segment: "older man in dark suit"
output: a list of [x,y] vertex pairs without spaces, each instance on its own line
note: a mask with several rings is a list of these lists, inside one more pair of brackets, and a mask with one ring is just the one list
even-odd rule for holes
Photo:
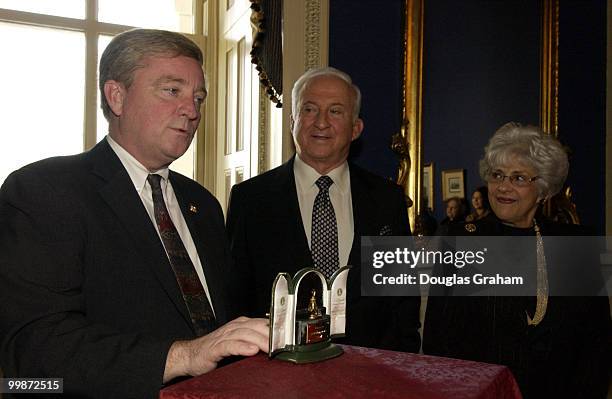
[[109,136],[88,152],[74,156],[47,159],[22,168],[8,177],[0,192],[0,363],[6,377],[63,377],[65,393],[80,397],[129,398],[157,397],[162,384],[181,376],[198,375],[212,370],[222,358],[232,355],[252,355],[267,348],[267,320],[239,318],[229,322],[226,275],[229,258],[221,209],[215,198],[196,182],[168,170],[168,165],[188,149],[200,120],[200,107],[206,96],[201,52],[195,44],[179,34],[152,30],[134,30],[116,36],[104,52],[100,66],[100,87],[105,115],[109,122]]
[[404,195],[400,187],[347,162],[351,142],[360,136],[364,123],[359,117],[360,91],[347,74],[332,67],[309,70],[295,83],[292,94],[292,129],[297,155],[285,164],[233,187],[226,221],[236,268],[235,279],[242,282],[234,293],[239,297],[235,302],[245,306],[241,309],[251,315],[263,315],[269,310],[272,282],[279,271],[293,273],[304,267],[316,267],[329,276],[342,265],[353,265],[348,278],[347,322],[346,335],[340,342],[354,345],[417,352],[419,348],[419,297],[361,297],[360,237],[367,236],[410,234]]

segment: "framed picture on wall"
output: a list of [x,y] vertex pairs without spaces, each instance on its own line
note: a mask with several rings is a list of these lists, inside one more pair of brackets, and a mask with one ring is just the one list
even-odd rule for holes
[[442,189],[443,201],[445,201],[449,198],[454,197],[465,198],[464,175],[464,169],[452,169],[448,170],[442,170]]
[[426,163],[423,168],[423,177],[422,181],[423,187],[422,195],[423,203],[422,207],[425,208],[426,207],[432,210],[434,209],[434,168],[433,163]]

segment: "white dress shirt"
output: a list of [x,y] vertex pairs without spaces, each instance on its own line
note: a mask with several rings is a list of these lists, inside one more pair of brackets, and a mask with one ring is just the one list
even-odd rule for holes
[[[339,263],[340,267],[347,265],[354,238],[354,226],[350,180],[350,173],[347,161],[326,174],[335,182],[329,188],[330,199],[332,203],[337,222],[338,232]],[[321,175],[313,168],[301,160],[296,153],[293,169],[300,211],[309,247],[311,246],[312,216],[314,202],[319,190],[315,183]]]
[[159,229],[154,214],[154,208],[151,187],[147,180],[148,174],[157,174],[162,176],[161,185],[164,200],[171,219],[182,241],[193,264],[212,308],[212,303],[201,263],[193,240],[177,200],[172,186],[168,178],[170,169],[166,168],[157,171],[151,172],[108,135],[106,137],[109,144],[120,160],[129,175],[154,227],[159,235]]

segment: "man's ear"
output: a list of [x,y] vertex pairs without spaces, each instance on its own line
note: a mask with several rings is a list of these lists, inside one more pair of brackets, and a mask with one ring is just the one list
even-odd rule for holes
[[295,125],[295,121],[292,114],[290,114],[290,130],[292,133],[293,135],[294,125]]
[[107,80],[104,85],[104,94],[111,110],[116,116],[120,116],[122,113],[125,95],[125,87],[120,83],[116,81],[112,80]]
[[353,141],[360,137],[362,131],[364,127],[364,124],[362,119],[358,118],[354,121],[352,131],[352,141]]

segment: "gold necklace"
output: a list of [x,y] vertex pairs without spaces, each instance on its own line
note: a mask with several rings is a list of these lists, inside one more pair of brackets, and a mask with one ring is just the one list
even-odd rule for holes
[[537,267],[537,286],[536,291],[537,295],[536,310],[533,319],[531,319],[528,312],[526,311],[528,325],[537,326],[543,319],[546,313],[548,301],[548,284],[546,260],[545,258],[543,241],[539,227],[534,218],[534,230],[536,234]]

